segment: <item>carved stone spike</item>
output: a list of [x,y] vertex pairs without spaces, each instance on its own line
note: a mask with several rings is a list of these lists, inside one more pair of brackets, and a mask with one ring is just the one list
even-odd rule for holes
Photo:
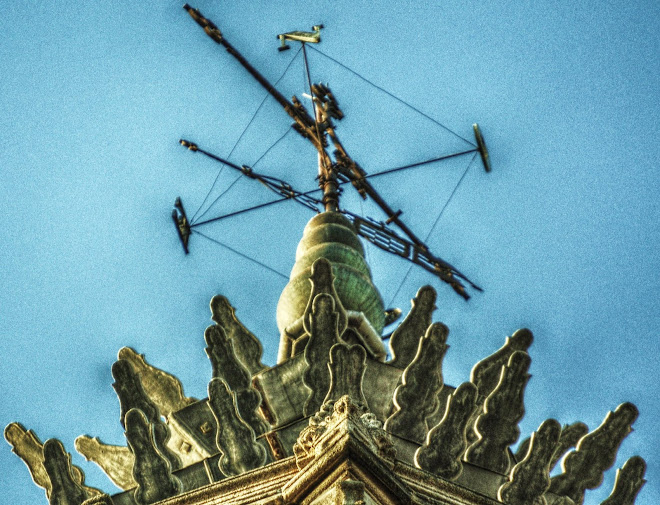
[[511,355],[516,351],[526,351],[531,345],[533,341],[533,337],[532,332],[527,329],[519,329],[510,337],[506,337],[505,344],[496,352],[477,363],[472,369],[470,380],[478,387],[480,396],[488,396],[498,383],[500,378],[501,367],[507,364]]
[[178,458],[166,445],[170,437],[169,428],[161,419],[160,412],[144,391],[140,378],[129,361],[121,358],[112,365],[112,374],[115,380],[113,386],[119,399],[121,408],[120,419],[122,426],[126,429],[125,420],[126,413],[133,409],[139,409],[146,417],[149,423],[153,425],[154,437],[159,452],[167,459],[174,470],[179,469],[181,464]]
[[237,408],[236,399],[223,379],[213,378],[208,385],[209,405],[217,421],[218,427],[216,443],[222,454],[218,464],[219,468],[224,475],[231,476],[240,474],[263,465],[266,459],[266,451],[256,440],[254,431],[242,418]]
[[434,323],[428,327],[425,334],[419,339],[417,354],[404,371],[402,377],[402,384],[395,389],[393,399],[395,410],[386,421],[384,428],[388,432],[418,443],[422,444],[428,432],[427,419],[437,412],[439,405],[438,394],[443,386],[442,361],[448,347],[446,341],[449,329],[441,323]]
[[71,471],[70,455],[66,453],[62,444],[58,439],[49,439],[44,443],[43,450],[43,464],[51,485],[51,491],[49,499],[50,505],[79,505],[88,498],[91,497],[81,485],[74,481]]
[[118,359],[122,359],[128,361],[132,366],[134,371],[138,374],[142,386],[150,400],[155,404],[159,411],[163,416],[168,417],[171,412],[175,412],[197,401],[193,398],[189,398],[184,395],[183,387],[179,379],[172,375],[147,363],[143,355],[138,353],[133,349],[129,347],[123,347],[118,354]]
[[12,451],[20,457],[26,465],[35,484],[46,491],[46,496],[50,498],[51,488],[50,481],[43,465],[43,444],[32,430],[27,430],[24,426],[17,422],[13,422],[6,426],[4,433],[5,438],[9,444],[13,447]]
[[430,325],[433,311],[435,310],[436,292],[433,287],[426,285],[419,289],[415,297],[411,301],[411,310],[405,318],[392,334],[389,344],[389,348],[392,359],[389,364],[403,369],[407,367],[414,358],[418,349],[419,339],[423,336]]
[[553,478],[551,484],[550,491],[558,495],[568,496],[578,505],[582,503],[586,489],[594,489],[602,483],[604,471],[610,468],[614,463],[618,447],[631,430],[631,426],[638,415],[638,409],[631,403],[623,403],[613,412],[609,412],[600,426],[580,439],[574,452],[569,453],[562,462],[563,473]]
[[335,303],[333,297],[323,293],[316,296],[313,301],[310,327],[311,333],[304,351],[304,357],[307,367],[303,377],[303,382],[311,391],[304,406],[304,415],[309,416],[314,414],[321,406],[330,387],[330,371],[328,367],[330,348],[337,343],[339,339],[337,327],[338,323],[338,314],[335,310]]
[[135,487],[136,483],[132,475],[132,471],[134,464],[134,458],[133,454],[128,447],[111,445],[107,445],[100,441],[98,437],[92,438],[86,435],[81,435],[75,441],[75,447],[77,451],[89,461],[93,462],[99,466],[115,485],[124,490]]
[[[269,424],[262,416],[258,410],[261,403],[261,394],[252,387],[248,389],[234,392],[238,409],[242,417],[254,431],[256,436],[259,436],[269,431]],[[256,404],[255,408],[251,407]]]
[[[574,447],[581,438],[588,433],[588,429],[587,425],[581,422],[577,422],[570,425],[564,425],[561,434],[550,463],[550,472],[555,467],[557,463],[568,450]],[[529,447],[530,438],[528,437],[520,443],[515,455],[516,461],[521,461],[527,454]]]
[[523,399],[525,387],[530,377],[527,371],[531,362],[529,355],[521,351],[516,351],[510,357],[507,365],[502,367],[499,383],[488,397],[485,403],[484,411],[478,418],[476,422],[476,429],[478,438],[468,449],[465,456],[466,461],[498,473],[504,474],[508,473],[510,467],[509,446],[517,441],[519,434],[518,422],[524,417],[524,406]]
[[[12,451],[20,457],[26,465],[35,484],[45,490],[47,498],[50,498],[51,492],[51,483],[43,463],[43,445],[39,438],[32,430],[28,430],[20,423],[14,422],[7,425],[4,431],[5,440],[13,447]],[[70,466],[71,474],[74,482],[83,486],[89,496],[101,493],[99,490],[84,485],[84,472],[78,467],[72,464]]]
[[453,394],[448,397],[444,416],[437,426],[431,429],[427,435],[424,445],[416,450],[414,462],[417,467],[449,480],[454,480],[460,476],[463,466],[461,460],[467,446],[466,432],[467,428],[467,422],[475,408],[477,396],[477,388],[470,382],[465,382],[456,389]]
[[550,464],[550,470],[552,470],[568,450],[576,446],[579,440],[589,432],[587,425],[581,422],[577,422],[570,425],[566,425],[562,428],[562,432],[560,436],[560,439]]
[[311,318],[313,311],[313,302],[317,295],[322,294],[328,294],[335,300],[335,310],[338,314],[338,333],[341,337],[348,324],[348,317],[334,286],[334,276],[330,261],[324,258],[318,258],[313,264],[311,268],[310,281],[312,285],[309,300],[303,316],[303,327],[308,334],[311,334]]
[[261,363],[261,359],[263,351],[261,343],[240,321],[236,316],[235,309],[224,296],[218,295],[213,297],[210,303],[210,307],[212,314],[212,320],[221,326],[228,337],[234,345],[234,350],[238,358],[247,369],[252,376],[267,367]]
[[228,338],[223,328],[217,324],[209,327],[205,330],[205,340],[207,344],[205,351],[211,362],[213,372],[213,378],[222,378],[232,390],[246,389],[252,380],[248,370],[240,361],[235,353],[233,342]]
[[550,486],[550,463],[560,436],[561,430],[560,424],[555,419],[548,419],[542,423],[536,432],[531,435],[528,453],[523,460],[516,464],[510,472],[509,481],[503,484],[498,490],[498,499],[509,505],[546,505],[544,494]]
[[180,481],[172,473],[172,469],[169,462],[160,451],[154,442],[154,424],[149,421],[143,412],[138,409],[134,408],[127,412],[125,419],[126,424],[125,437],[134,456],[133,477],[137,484],[134,494],[134,498],[138,504],[147,505],[178,494],[182,487]]
[[645,483],[644,476],[646,469],[646,464],[643,458],[638,456],[634,456],[627,460],[623,467],[617,471],[616,478],[613,490],[609,497],[600,505],[633,505],[637,495]]
[[499,350],[480,361],[472,368],[470,381],[478,387],[478,404],[482,406],[481,410],[476,410],[468,425],[472,427],[467,434],[469,442],[473,442],[478,438],[474,427],[477,417],[483,413],[483,406],[486,399],[497,385],[499,381],[502,367],[507,364],[512,354],[517,351],[526,351],[531,345],[533,341],[533,337],[532,332],[527,329],[519,329],[510,337],[506,337],[505,343]]
[[261,403],[261,395],[252,386],[250,373],[236,355],[233,341],[229,339],[221,326],[215,325],[207,328],[205,332],[205,339],[208,346],[206,352],[213,366],[213,377],[222,379],[236,396],[237,407],[242,419],[249,424],[258,436],[269,430],[268,423],[258,414],[258,409]]
[[[328,364],[331,379],[330,383],[330,387],[324,400],[324,404],[330,402],[335,402],[346,395],[353,403],[366,409],[368,408],[366,399],[365,399],[362,388],[363,379],[366,368],[366,351],[362,346],[358,345],[349,346],[345,344],[337,343],[330,350],[330,360]],[[354,330],[348,329],[347,333]]]
[[112,374],[115,381],[112,385],[116,392],[120,403],[120,422],[125,429],[125,417],[128,411],[135,407],[140,410],[148,417],[146,418],[152,422],[159,418],[159,413],[154,405],[147,396],[143,388],[139,377],[132,366],[130,362],[124,359],[120,359],[112,365]]

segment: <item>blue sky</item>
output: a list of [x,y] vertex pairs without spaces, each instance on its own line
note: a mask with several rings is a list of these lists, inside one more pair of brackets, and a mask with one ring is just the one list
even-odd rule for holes
[[[273,82],[278,79],[297,51],[278,52],[275,34],[325,24],[319,49],[446,125],[456,136],[402,106],[316,52],[310,51],[312,79],[329,83],[346,115],[337,130],[349,152],[369,173],[465,149],[473,121],[481,123],[495,170],[486,175],[476,159],[434,228],[434,222],[470,161],[467,157],[375,180],[374,184],[433,250],[485,289],[467,303],[422,271],[376,250],[367,250],[375,282],[387,304],[406,310],[418,287],[432,282],[439,291],[435,319],[450,326],[450,348],[444,363],[445,382],[455,385],[467,380],[472,365],[501,346],[505,336],[524,326],[535,333],[523,436],[551,416],[566,424],[580,419],[594,429],[620,402],[633,401],[641,413],[616,462],[618,468],[634,453],[647,459],[647,483],[636,503],[660,503],[657,421],[660,407],[655,391],[660,370],[657,357],[660,223],[658,178],[659,8],[657,2],[437,2],[411,7],[405,2],[302,2],[199,2],[195,5]],[[211,370],[204,353],[203,330],[210,322],[207,302],[217,293],[228,296],[241,319],[264,343],[266,363],[274,364],[278,339],[274,310],[286,280],[197,235],[192,239],[190,256],[184,257],[169,216],[174,198],[180,195],[190,215],[201,206],[220,166],[177,145],[182,136],[221,156],[228,156],[265,95],[262,89],[173,2],[112,3],[12,2],[2,11],[0,57],[0,192],[5,214],[0,260],[5,288],[0,293],[1,425],[18,420],[44,439],[59,437],[87,474],[87,483],[112,493],[116,489],[95,466],[74,453],[73,440],[83,432],[114,444],[124,443],[110,367],[122,345],[133,346],[152,363],[180,377],[189,396],[204,397]],[[287,203],[203,228],[203,233],[288,275],[296,246],[310,212]],[[314,188],[315,151],[291,132],[254,167],[306,189]],[[288,130],[289,118],[269,99],[230,156],[235,163],[252,165]],[[9,503],[44,503],[43,492],[32,484],[24,464],[6,448],[0,450],[2,499]],[[204,217],[212,217],[271,198],[259,184],[241,179]],[[306,91],[300,54],[279,85],[286,97]],[[601,489],[588,493],[586,503],[599,504],[610,492],[615,471],[611,469]],[[346,189],[344,206],[383,219],[369,203],[362,204]],[[210,195],[213,200],[232,182],[235,175],[224,169]]]

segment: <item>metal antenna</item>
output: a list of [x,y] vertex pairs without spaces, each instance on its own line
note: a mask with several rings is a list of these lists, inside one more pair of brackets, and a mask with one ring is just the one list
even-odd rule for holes
[[[313,112],[313,118],[295,95],[290,102],[240,54],[224,37],[215,24],[203,16],[200,11],[185,4],[184,8],[213,41],[223,46],[277,101],[294,121],[293,128],[303,137],[309,140],[316,149],[319,157],[319,185],[323,192],[323,204],[326,211],[340,211],[351,215],[358,230],[364,230],[360,235],[383,249],[401,256],[432,272],[448,284],[465,299],[469,298],[459,278],[469,283],[475,289],[481,290],[456,269],[431,253],[428,247],[400,218],[402,211],[392,209],[367,179],[368,175],[349,155],[335,132],[333,119],[341,120],[344,115],[329,87],[322,84],[311,84],[305,44],[319,42],[321,25],[313,27],[314,32],[291,32],[278,35],[281,45],[279,50],[287,50],[286,40],[302,42],[308,83],[311,93]],[[344,182],[350,182],[364,199],[370,197],[388,217],[385,223],[359,218],[355,215],[339,209],[339,185]],[[478,151],[487,172],[491,170],[488,152],[479,127],[473,124],[477,147],[473,150],[464,152],[457,155]],[[394,223],[409,239],[403,239],[385,226]],[[191,233],[188,223],[179,234],[187,251],[187,237],[184,232]],[[327,151],[328,137],[334,146],[334,161]],[[265,178],[260,176],[255,178],[265,183]],[[265,184],[272,189],[278,192],[273,185]],[[240,167],[247,176],[246,167]],[[179,220],[175,220],[180,230]],[[389,246],[396,242],[399,246]]]

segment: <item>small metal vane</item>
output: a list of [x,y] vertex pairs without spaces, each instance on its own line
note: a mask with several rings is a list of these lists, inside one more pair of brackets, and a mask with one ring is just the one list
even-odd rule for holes
[[478,151],[481,157],[484,168],[486,172],[490,172],[492,170],[488,151],[484,140],[478,124],[476,122],[473,127],[475,137],[478,147]]
[[172,217],[174,222],[180,239],[186,255],[189,254],[188,243],[191,232],[189,222],[180,197],[177,197],[174,204],[174,209],[172,212]]
[[280,41],[281,44],[278,50],[282,52],[291,48],[286,43],[287,40],[296,41],[307,43],[319,43],[321,39],[320,36],[320,31],[323,27],[323,25],[316,25],[312,27],[312,32],[297,31],[289,32],[277,35],[277,37]]

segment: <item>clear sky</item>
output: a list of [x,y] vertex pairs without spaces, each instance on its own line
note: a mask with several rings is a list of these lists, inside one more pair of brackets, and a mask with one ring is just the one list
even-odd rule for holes
[[[370,2],[364,1],[200,2],[195,4],[272,82],[278,79],[298,50],[278,53],[276,34],[324,23],[320,50],[420,109],[456,133],[458,137],[414,113],[315,51],[309,51],[312,79],[329,83],[346,115],[337,130],[350,153],[369,173],[463,150],[473,122],[480,122],[495,169],[487,175],[476,159],[434,228],[433,224],[469,163],[469,156],[374,181],[376,186],[434,251],[484,288],[467,303],[420,269],[409,270],[405,262],[368,248],[374,280],[386,303],[406,310],[418,287],[431,282],[439,290],[435,319],[449,325],[451,347],[445,359],[445,382],[456,385],[468,379],[472,365],[501,346],[505,336],[524,326],[535,333],[523,431],[524,437],[550,416],[565,424],[580,420],[594,428],[620,403],[631,400],[642,412],[619,452],[616,468],[636,453],[648,460],[647,482],[636,503],[660,504],[658,365],[660,212],[658,183],[659,3],[649,1],[463,2]],[[178,2],[12,2],[5,5],[0,20],[0,171],[4,221],[0,251],[3,287],[0,291],[1,425],[18,420],[44,440],[59,437],[87,475],[87,483],[112,493],[117,491],[101,471],[74,452],[73,441],[80,433],[100,437],[105,443],[124,444],[110,368],[121,346],[133,346],[152,363],[180,377],[189,396],[204,397],[212,371],[204,352],[203,331],[210,322],[207,302],[217,293],[227,295],[242,321],[264,342],[266,363],[275,364],[278,337],[274,310],[286,279],[196,235],[185,258],[169,215],[176,196],[181,196],[190,216],[199,208],[221,167],[177,145],[182,136],[223,157],[228,155],[264,97],[264,91],[193,22]],[[303,226],[313,214],[291,202],[199,229],[205,234],[288,275]],[[301,190],[314,188],[316,152],[293,132],[257,161],[287,130],[289,118],[269,99],[230,156],[233,161],[288,180]],[[33,485],[22,461],[0,446],[0,503],[46,503],[42,490]],[[212,217],[272,198],[259,184],[241,179],[203,218]],[[286,96],[306,91],[300,54],[279,85]],[[598,504],[610,493],[615,471],[611,469],[601,489],[587,494],[586,504]],[[352,210],[383,218],[368,202],[362,206],[347,190],[343,203]],[[211,194],[209,203],[233,182],[234,174],[224,169]]]

